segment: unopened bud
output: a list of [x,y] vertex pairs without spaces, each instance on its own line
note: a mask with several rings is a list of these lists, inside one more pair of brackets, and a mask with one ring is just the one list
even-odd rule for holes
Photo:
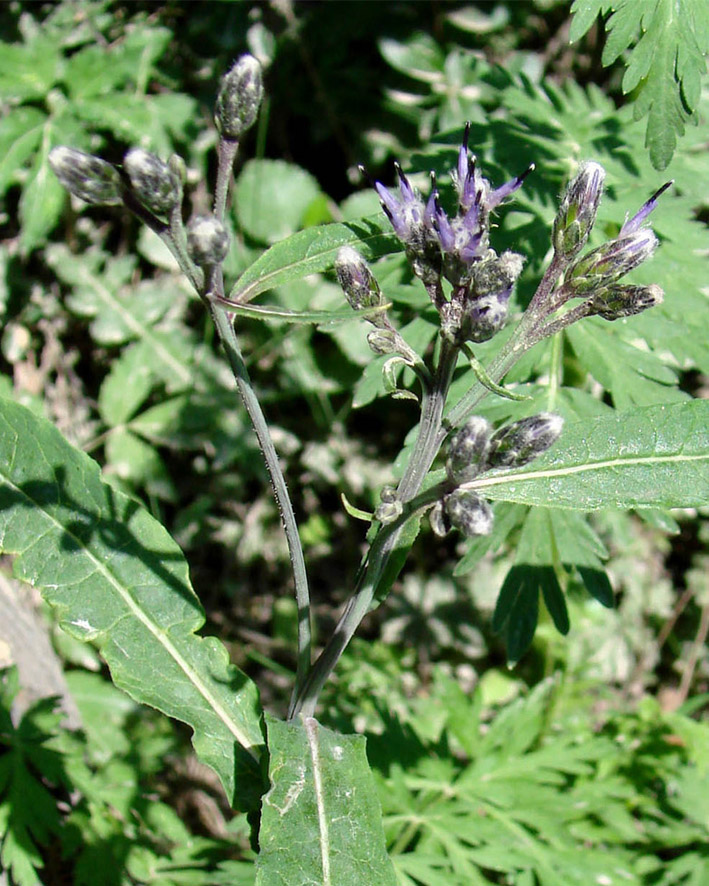
[[649,286],[629,285],[617,285],[595,292],[590,301],[590,313],[598,315],[610,321],[634,315],[662,303],[664,296],[662,288],[654,284]]
[[187,225],[187,243],[189,254],[196,264],[200,266],[220,264],[227,255],[229,247],[229,236],[223,224],[215,217],[211,215],[195,216]]
[[133,148],[124,157],[124,168],[130,180],[133,191],[140,202],[149,210],[159,216],[169,215],[181,198],[181,190],[180,181],[173,169],[154,154],[140,148]]
[[491,295],[510,292],[512,287],[520,275],[524,264],[524,256],[507,250],[499,256],[494,256],[494,252],[491,250],[493,257],[473,266],[474,271],[473,276],[474,293],[478,296]]
[[451,531],[451,524],[444,510],[443,501],[438,501],[431,510],[429,514],[430,525],[435,535],[442,538],[446,536]]
[[482,417],[474,416],[454,435],[450,442],[446,467],[446,471],[450,480],[457,484],[470,481],[485,467],[489,450],[492,429],[490,423]]
[[509,295],[504,293],[485,295],[476,299],[472,303],[469,310],[470,328],[468,335],[468,340],[478,343],[487,341],[504,327],[508,315]]
[[386,486],[382,488],[380,495],[380,503],[375,512],[374,519],[385,525],[394,521],[403,513],[403,505],[396,491],[393,487]]
[[90,204],[99,205],[117,205],[122,203],[122,185],[119,173],[111,164],[97,157],[73,148],[58,146],[51,150],[48,157],[50,165],[62,185],[72,194]]
[[456,528],[467,537],[474,537],[490,534],[493,528],[494,518],[492,510],[488,502],[470,490],[458,489],[447,495],[443,502],[443,510],[452,527]]
[[244,132],[252,126],[256,119],[263,96],[263,86],[261,65],[255,57],[246,53],[239,58],[222,78],[215,108],[215,122],[220,133],[224,138],[238,140]]
[[658,244],[658,239],[650,228],[641,228],[630,233],[609,241],[579,260],[567,274],[565,284],[575,297],[598,289],[610,286],[638,266],[652,255]]
[[379,356],[389,355],[399,353],[400,349],[399,344],[399,337],[393,329],[374,329],[367,336],[367,341],[373,353]]
[[556,252],[568,260],[574,258],[581,250],[587,241],[596,218],[599,203],[602,195],[605,171],[599,163],[589,162],[582,165],[576,176],[570,183],[563,197],[553,225],[552,241]]
[[353,247],[345,246],[338,251],[334,265],[337,278],[348,302],[354,310],[375,307],[383,304],[383,298],[378,284],[364,258]]
[[491,438],[488,462],[491,467],[517,467],[527,464],[551,447],[560,436],[563,426],[563,419],[558,415],[551,413],[541,413],[500,428]]

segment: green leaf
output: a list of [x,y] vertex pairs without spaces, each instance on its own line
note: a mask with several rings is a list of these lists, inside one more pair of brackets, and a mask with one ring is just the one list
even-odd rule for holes
[[590,27],[599,13],[612,12],[606,23],[608,37],[602,58],[603,65],[610,65],[639,38],[630,53],[622,85],[624,93],[636,92],[634,110],[635,120],[648,115],[645,145],[649,148],[652,165],[659,170],[666,168],[675,150],[678,135],[683,135],[686,122],[695,122],[701,91],[701,79],[706,73],[706,55],[709,50],[709,20],[705,0],[656,0],[652,3],[639,3],[634,0],[623,0],[613,3],[608,0],[579,0],[571,7],[576,16],[571,28],[571,41],[576,40]]
[[570,344],[585,368],[612,396],[615,407],[619,410],[625,410],[633,406],[647,406],[663,402],[675,402],[686,399],[687,395],[676,387],[677,375],[655,355],[628,343],[623,337],[624,327],[616,328],[604,321],[593,318],[571,326],[566,332]]
[[112,428],[129,420],[150,394],[156,381],[156,374],[151,364],[153,351],[149,343],[140,341],[124,349],[119,358],[112,361],[109,373],[104,380],[99,391],[98,404],[99,412],[104,422]]
[[496,474],[492,472],[465,485],[492,499],[588,511],[611,507],[625,509],[644,507],[668,508],[706,506],[709,501],[709,400],[692,400],[684,403],[633,409],[606,417],[588,419],[566,425],[560,439],[551,450],[528,467]]
[[332,267],[338,250],[344,245],[355,246],[367,261],[401,249],[400,245],[392,233],[387,218],[381,213],[376,216],[353,222],[330,224],[301,231],[276,244],[260,256],[243,274],[232,289],[229,298],[233,301],[244,303],[251,301],[258,294],[311,274],[322,272]]
[[357,319],[370,317],[383,312],[390,308],[392,304],[387,304],[371,308],[364,308],[355,312],[350,307],[328,310],[313,310],[295,311],[272,305],[262,305],[242,304],[215,297],[215,301],[226,308],[228,312],[238,316],[245,316],[254,319],[279,321],[288,323],[326,325],[353,321]]
[[45,241],[47,235],[53,228],[57,222],[65,202],[65,192],[49,165],[47,158],[55,136],[48,119],[43,127],[41,148],[37,153],[27,181],[24,186],[19,205],[19,215],[22,225],[20,243],[23,253],[27,254]]
[[248,235],[258,242],[273,244],[294,233],[300,228],[307,210],[320,194],[320,189],[314,177],[300,167],[281,160],[262,159],[247,161],[236,183],[234,194],[234,208],[239,224]]
[[60,54],[58,44],[37,34],[34,39],[25,44],[16,44],[0,43],[0,97],[14,101],[20,100],[37,99],[44,100],[60,74],[62,60]]
[[292,886],[309,883],[325,886],[396,886],[396,875],[386,852],[379,805],[374,780],[366,760],[364,736],[341,735],[324,728],[313,718],[287,723],[267,716],[271,790],[264,796],[259,840],[261,849],[258,861],[257,886]]
[[261,792],[259,764],[263,748],[257,687],[229,662],[227,651],[215,638],[200,638],[195,633],[205,621],[202,609],[190,585],[183,554],[162,527],[141,506],[102,482],[98,465],[68,443],[52,425],[11,400],[1,400],[0,405],[0,534],[3,553],[14,555],[14,574],[38,588],[48,603],[56,608],[61,626],[74,637],[95,642],[111,670],[114,682],[132,697],[192,726],[196,753],[218,773],[230,800],[243,808],[253,808]]
[[4,194],[7,189],[13,182],[18,171],[22,168],[41,142],[44,124],[47,118],[45,113],[34,107],[20,107],[8,112],[0,122],[0,195]]

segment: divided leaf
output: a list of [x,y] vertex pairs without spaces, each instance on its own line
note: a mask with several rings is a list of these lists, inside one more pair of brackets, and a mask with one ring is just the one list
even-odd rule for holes
[[2,399],[0,409],[0,549],[14,556],[14,574],[38,588],[48,603],[57,609],[61,626],[74,637],[96,643],[111,670],[114,682],[137,700],[191,725],[197,755],[218,773],[231,802],[242,808],[254,808],[262,789],[260,763],[263,747],[260,706],[256,686],[228,660],[226,649],[215,639],[195,636],[204,621],[202,608],[190,585],[187,565],[180,550],[160,524],[140,505],[102,481],[98,464],[68,443],[53,425],[13,401]]

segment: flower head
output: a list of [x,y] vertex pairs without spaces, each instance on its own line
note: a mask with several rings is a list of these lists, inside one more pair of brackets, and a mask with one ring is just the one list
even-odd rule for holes
[[76,149],[64,146],[58,146],[49,151],[49,163],[60,182],[70,193],[90,204],[101,205],[118,205],[122,203],[122,185],[119,173],[111,164],[97,157]]
[[199,215],[190,220],[187,227],[187,246],[191,257],[198,266],[204,266],[220,264],[226,257],[229,247],[229,236],[223,224],[214,215]]
[[181,199],[181,184],[178,176],[171,167],[155,155],[140,148],[133,148],[124,157],[124,168],[130,180],[133,191],[142,204],[152,212],[160,216],[168,215]]
[[592,161],[583,164],[567,188],[554,221],[552,240],[556,252],[568,260],[574,258],[582,249],[586,243],[595,221],[603,189],[605,171],[601,165]]
[[263,86],[261,65],[255,57],[244,53],[222,78],[215,108],[215,122],[222,136],[229,139],[238,140],[244,132],[252,126],[256,119],[263,97]]

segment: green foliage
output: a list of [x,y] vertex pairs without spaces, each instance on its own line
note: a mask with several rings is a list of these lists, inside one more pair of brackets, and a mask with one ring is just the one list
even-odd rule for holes
[[[704,848],[708,829],[702,801],[694,806],[694,798],[706,790],[708,766],[706,731],[683,714],[665,714],[649,699],[636,716],[614,712],[594,718],[592,707],[603,703],[603,695],[545,681],[526,697],[505,706],[490,720],[481,702],[480,689],[469,699],[449,677],[437,673],[427,704],[401,731],[390,731],[386,740],[369,739],[379,779],[389,846],[402,883],[440,884],[539,883],[551,886],[589,883],[589,879],[610,884],[673,884],[691,872],[691,882],[699,884],[709,871]],[[439,722],[433,738],[424,729],[427,715]]]
[[271,787],[263,800],[257,884],[263,886],[289,886],[305,875],[308,880],[337,883],[347,886],[368,883],[392,886],[396,882],[391,864],[386,854],[381,828],[381,809],[377,801],[374,782],[368,766],[362,736],[344,736],[324,728],[311,718],[300,724],[287,724],[270,717],[267,722],[269,742]]
[[215,638],[196,638],[195,631],[203,624],[203,612],[190,585],[182,553],[162,527],[139,505],[101,481],[97,464],[69,445],[52,425],[14,402],[3,399],[0,443],[4,468],[0,493],[3,551],[14,554],[15,575],[38,587],[58,610],[63,629],[74,636],[97,643],[112,672],[114,682],[136,698],[188,723],[194,731],[194,745],[201,757],[216,769],[230,798],[242,808],[252,807],[260,794],[259,761],[263,742],[257,688],[229,662],[225,649]]
[[[193,727],[195,748],[219,772],[231,801],[251,809],[264,788],[263,774],[234,738],[259,747],[263,740],[254,677],[270,710],[284,711],[297,612],[285,617],[289,580],[277,509],[267,498],[260,461],[208,322],[156,237],[103,210],[65,215],[67,245],[48,244],[65,203],[45,162],[50,147],[62,141],[116,159],[137,143],[167,156],[178,147],[188,160],[187,192],[196,212],[209,204],[200,179],[214,135],[195,137],[215,54],[241,52],[241,39],[268,49],[271,115],[256,135],[256,158],[237,168],[234,206],[226,221],[235,246],[224,268],[240,340],[288,477],[315,589],[348,589],[365,530],[339,506],[342,492],[360,514],[377,508],[381,487],[402,474],[412,450],[416,405],[388,395],[417,390],[411,370],[371,356],[363,321],[347,309],[330,273],[338,248],[355,245],[373,265],[393,322],[416,353],[430,355],[439,323],[428,296],[412,275],[373,194],[360,191],[338,203],[327,193],[352,189],[343,172],[360,160],[371,170],[394,152],[422,190],[435,168],[444,204],[464,122],[472,120],[470,145],[494,185],[537,163],[516,201],[496,213],[492,245],[529,256],[512,308],[521,313],[542,274],[558,195],[580,160],[597,159],[609,173],[591,249],[617,231],[660,183],[647,161],[636,114],[649,113],[648,140],[655,168],[673,156],[674,187],[651,218],[662,247],[632,280],[662,285],[666,302],[644,315],[618,321],[586,320],[528,352],[503,380],[519,401],[487,395],[476,410],[496,426],[550,409],[566,418],[564,436],[542,460],[508,474],[487,474],[472,484],[496,502],[492,535],[459,543],[430,539],[426,521],[409,523],[377,591],[385,605],[369,617],[370,642],[357,645],[324,695],[322,722],[347,732],[365,731],[385,813],[386,841],[401,884],[430,884],[703,883],[706,878],[706,726],[701,717],[626,700],[638,686],[664,690],[686,673],[685,693],[705,683],[703,553],[672,584],[662,565],[671,548],[663,532],[682,532],[674,552],[707,548],[692,511],[670,515],[662,508],[706,506],[707,421],[699,384],[709,368],[706,334],[706,129],[690,129],[674,151],[676,134],[709,110],[697,89],[706,45],[704,11],[684,2],[670,23],[667,4],[616,4],[603,63],[619,58],[640,33],[624,82],[637,101],[619,112],[601,87],[580,87],[539,43],[519,22],[561,23],[569,10],[540,0],[483,12],[445,9],[427,34],[426,4],[398,6],[389,22],[373,4],[294,9],[300,30],[249,4],[205,5],[182,19],[171,3],[146,17],[98,3],[56,5],[42,21],[32,6],[22,12],[21,39],[3,44],[0,196],[27,264],[18,263],[14,240],[0,250],[3,395],[30,404],[96,457],[104,472],[36,418],[4,399],[3,543],[21,574],[43,590],[72,636],[97,641],[119,686]],[[254,883],[244,815],[230,826],[235,841],[196,837],[170,806],[170,770],[187,751],[165,725],[89,674],[68,675],[84,719],[87,741],[60,733],[51,704],[36,706],[15,729],[0,762],[40,798],[32,808],[8,779],[0,789],[3,865],[21,886],[48,880],[41,863],[60,845],[74,883]],[[344,878],[391,880],[361,740],[310,724],[310,730],[269,718],[269,792],[261,819],[259,883],[306,869],[322,880],[324,856]],[[158,523],[163,522],[184,550],[209,619],[241,671],[228,664],[222,644],[195,635],[205,618],[188,582],[184,558]],[[316,738],[354,756],[322,773],[326,812],[318,816]],[[578,39],[608,3],[576,3],[572,34]],[[463,360],[451,388],[450,406],[479,382]],[[675,627],[667,626],[685,578],[694,597]],[[489,367],[515,325],[474,352]],[[333,119],[342,127],[323,153],[313,149]],[[562,671],[561,685],[538,681],[553,670]],[[513,673],[497,669],[504,658],[520,663]],[[608,506],[636,509],[638,516],[606,512]],[[628,690],[617,698],[596,680]]]
[[627,56],[622,88],[624,94],[633,94],[635,120],[648,116],[645,142],[654,168],[661,170],[667,167],[675,151],[678,136],[684,135],[686,123],[698,124],[702,77],[706,74],[706,57],[709,52],[709,14],[703,0],[684,0],[678,4],[670,0],[655,0],[651,4],[623,0],[619,3],[602,0],[574,0],[571,11],[575,14],[569,35],[572,41],[580,39],[601,15],[611,14],[604,23],[608,36],[603,52],[603,65],[611,65],[632,45],[632,50]]
[[[140,715],[137,705],[97,674],[73,672],[67,678],[83,723],[83,732],[69,732],[61,727],[62,713],[56,710],[56,699],[42,699],[27,710],[15,728],[10,719],[10,705],[17,689],[16,671],[3,671],[0,738],[0,767],[3,773],[0,802],[3,824],[1,846],[3,868],[19,886],[53,881],[62,876],[77,886],[147,884],[166,886],[198,886],[207,875],[213,883],[253,884],[253,864],[236,858],[250,855],[236,829],[220,839],[193,834],[173,808],[163,801],[167,762],[178,750],[175,734],[165,719]],[[60,857],[62,874],[56,868]]]
[[[100,0],[82,4],[79,28],[68,4],[60,5],[39,23],[28,11],[23,13],[22,42],[0,45],[0,97],[9,109],[0,123],[0,198],[14,183],[21,183],[22,191],[19,202],[20,246],[25,254],[41,246],[56,225],[65,202],[64,192],[46,161],[52,147],[66,143],[88,148],[87,129],[107,134],[124,143],[146,145],[167,156],[171,150],[175,133],[185,132],[197,109],[193,99],[187,95],[149,94],[148,87],[157,74],[157,64],[167,49],[172,35],[167,28],[149,26],[137,15],[138,27],[128,28],[120,35],[115,33],[116,20],[105,15],[106,4]],[[116,42],[96,41],[96,33],[106,28]],[[103,137],[92,148],[106,144]]]

